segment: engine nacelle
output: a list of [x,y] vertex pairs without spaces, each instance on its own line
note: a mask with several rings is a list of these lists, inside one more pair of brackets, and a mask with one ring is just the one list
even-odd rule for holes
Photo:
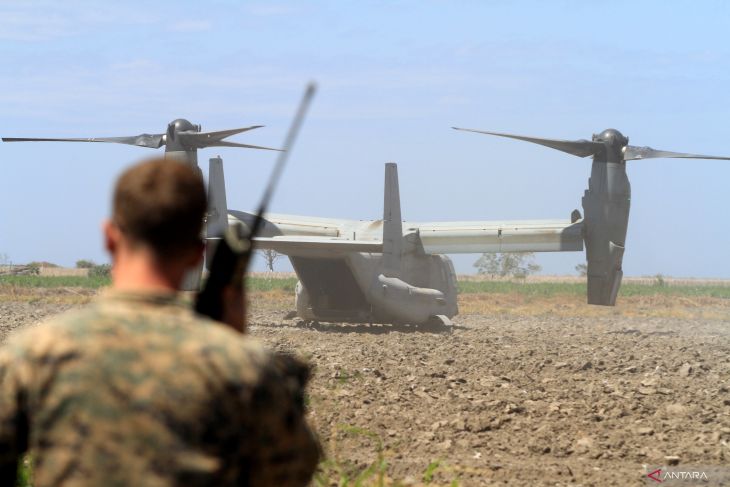
[[584,237],[587,261],[588,304],[614,306],[623,275],[622,266],[630,207],[630,185],[626,172],[626,164],[622,161],[612,162],[594,161],[588,187],[582,201],[585,214],[584,223]]

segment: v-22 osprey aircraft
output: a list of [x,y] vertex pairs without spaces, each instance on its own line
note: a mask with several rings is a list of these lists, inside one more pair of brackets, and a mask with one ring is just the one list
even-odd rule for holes
[[[630,186],[626,172],[626,161],[653,158],[730,159],[721,157],[663,151],[628,145],[628,139],[617,130],[607,129],[588,140],[557,140],[453,127],[456,129],[515,139],[541,145],[581,157],[593,156],[591,176],[582,200],[585,217],[577,210],[564,220],[417,222],[402,221],[396,163],[386,163],[383,219],[371,221],[349,220],[287,215],[267,214],[254,246],[261,249],[272,249],[289,257],[299,280],[295,290],[297,315],[306,320],[364,323],[450,324],[450,319],[458,314],[456,277],[452,263],[445,254],[462,253],[582,251],[585,244],[587,261],[587,299],[589,304],[614,306],[623,275],[622,266],[629,212]],[[197,149],[216,146],[276,150],[271,148],[226,141],[229,136],[262,127],[258,126],[202,133],[200,126],[180,118],[169,124],[165,133],[125,137],[81,138],[2,138],[6,142],[36,141],[93,142],[119,143],[151,148],[165,147],[165,156],[197,167]],[[217,240],[231,224],[253,225],[255,214],[227,209],[223,161],[217,157],[209,160],[209,208],[206,220],[206,237],[209,242]],[[199,288],[201,268],[189,272],[184,289],[195,290]]]

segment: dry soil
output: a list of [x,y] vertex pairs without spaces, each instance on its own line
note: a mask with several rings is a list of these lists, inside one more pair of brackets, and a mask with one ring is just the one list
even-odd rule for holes
[[[309,393],[310,417],[319,434],[329,458],[323,469],[328,479],[342,473],[354,477],[376,461],[385,471],[386,481],[406,484],[461,485],[647,485],[646,472],[667,464],[687,467],[730,464],[730,303],[718,299],[680,303],[675,299],[636,303],[598,314],[569,297],[552,308],[527,303],[517,314],[504,307],[471,307],[474,296],[462,298],[468,313],[457,317],[452,332],[409,327],[306,323],[286,317],[292,299],[277,292],[256,294],[252,299],[250,333],[276,349],[306,356],[315,366]],[[38,298],[0,301],[0,342],[9,332],[74,306],[68,299],[50,299],[46,292]],[[671,312],[655,312],[662,307]]]

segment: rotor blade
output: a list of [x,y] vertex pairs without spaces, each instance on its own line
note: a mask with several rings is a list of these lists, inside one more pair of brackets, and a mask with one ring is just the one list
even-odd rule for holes
[[580,140],[572,141],[531,137],[502,133],[463,128],[453,127],[453,129],[497,136],[515,139],[533,143],[541,145],[568,153],[580,157],[585,157],[597,154],[604,149],[603,144],[582,139]]
[[650,147],[645,146],[641,147],[635,146],[626,146],[624,149],[624,160],[633,160],[655,158],[673,158],[696,159],[726,160],[730,160],[730,157],[711,156],[667,151],[656,150]]
[[245,144],[231,142],[225,141],[215,141],[210,144],[206,144],[206,145],[202,147],[235,147],[257,149],[268,150],[284,152],[286,150],[260,146]]
[[232,129],[222,131],[210,132],[194,132],[190,131],[178,132],[177,135],[183,144],[188,146],[201,148],[210,146],[210,143],[214,141],[218,141],[233,135],[255,129],[263,127],[262,125]]
[[194,133],[200,137],[204,137],[219,140],[240,133],[264,127],[263,125],[256,125],[254,126],[239,128],[231,129],[219,131],[207,132],[202,132]]
[[260,228],[263,223],[263,216],[266,212],[271,197],[296,139],[312,100],[318,88],[314,82],[310,82],[307,86],[301,100],[293,121],[286,135],[284,142],[284,148],[278,156],[276,162],[256,213],[256,217],[250,229],[249,239],[256,237]]
[[158,148],[164,145],[163,134],[142,134],[137,136],[121,137],[82,138],[22,138],[2,137],[3,142],[25,142],[40,141],[63,142],[90,142],[113,143],[118,143],[143,147],[154,148]]

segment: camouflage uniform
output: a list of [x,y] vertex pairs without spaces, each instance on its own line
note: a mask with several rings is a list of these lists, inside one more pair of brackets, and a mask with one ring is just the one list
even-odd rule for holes
[[63,315],[43,325],[18,333],[0,351],[0,485],[14,485],[18,455],[28,448],[33,452],[35,486],[218,486],[251,485],[282,486],[307,484],[320,457],[318,443],[304,420],[301,392],[307,374],[289,374],[292,363],[283,363],[254,340],[197,315],[171,295],[109,292],[84,309]]

